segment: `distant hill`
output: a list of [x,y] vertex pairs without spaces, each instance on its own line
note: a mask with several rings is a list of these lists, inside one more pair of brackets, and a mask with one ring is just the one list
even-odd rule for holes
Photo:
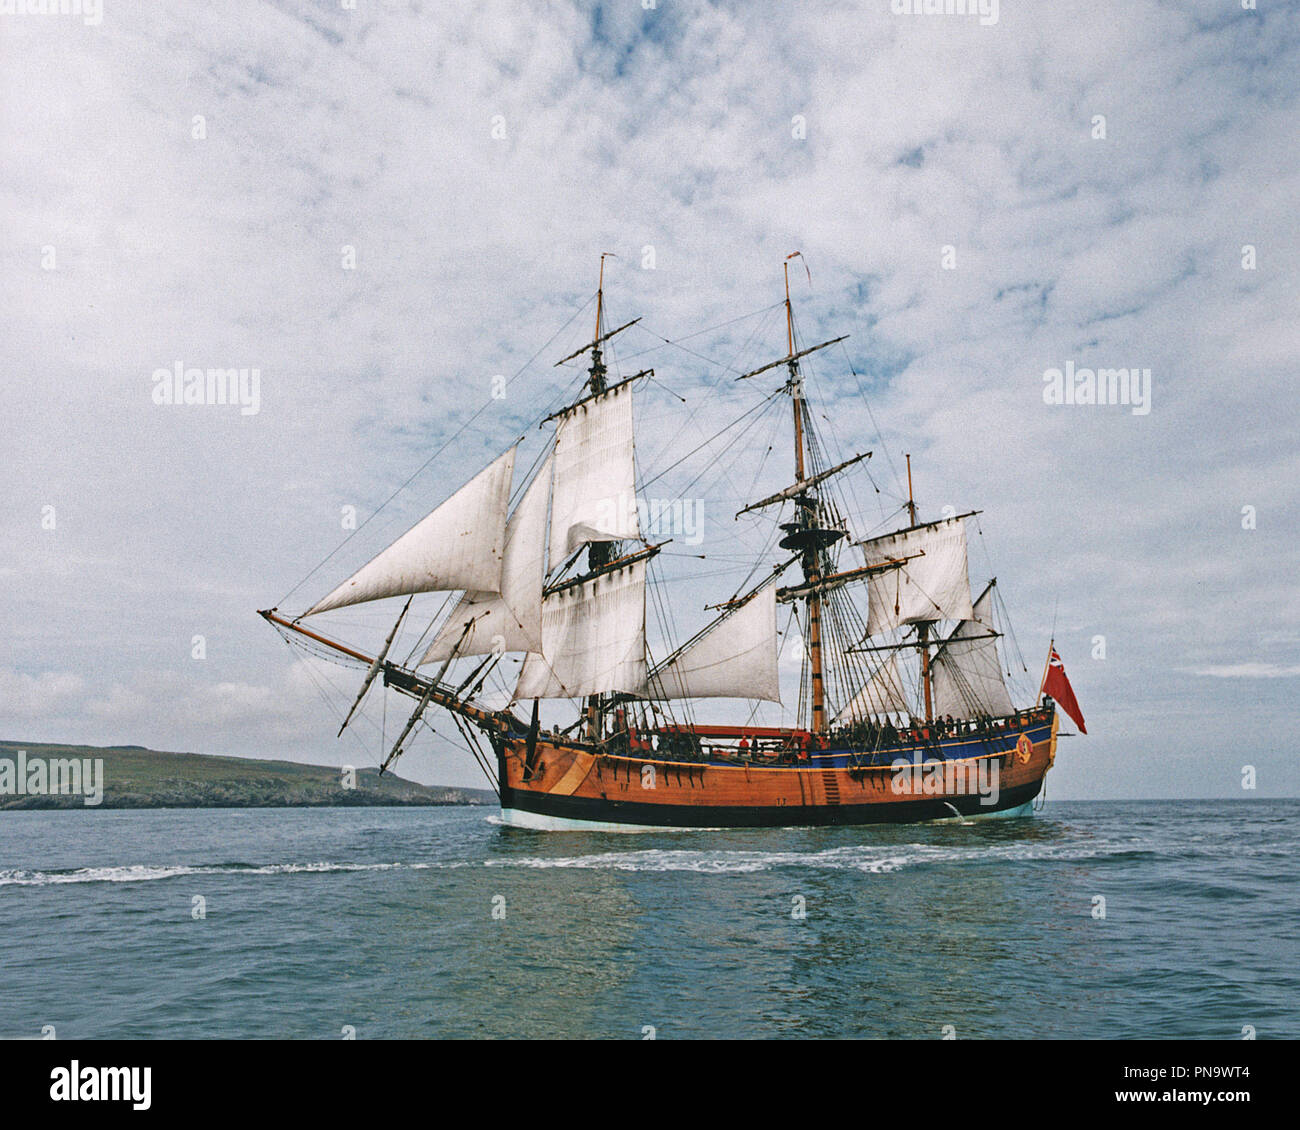
[[[100,747],[0,741],[0,787],[4,787],[4,761],[16,769],[18,751],[26,750],[29,765],[34,759],[90,758],[103,760],[103,801],[99,808],[401,806],[479,805],[496,803],[492,791],[421,785],[387,773],[381,779],[376,768],[357,768],[355,788],[343,788],[339,767],[224,756],[155,751],[139,746]],[[0,809],[86,808],[82,795],[21,795],[0,791]]]

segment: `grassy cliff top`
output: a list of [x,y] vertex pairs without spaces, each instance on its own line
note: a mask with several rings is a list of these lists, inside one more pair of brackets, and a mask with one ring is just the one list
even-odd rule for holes
[[86,808],[82,795],[27,795],[5,786],[4,762],[16,768],[18,751],[25,750],[28,762],[75,758],[103,760],[103,808],[360,806],[369,805],[471,805],[495,803],[495,795],[489,790],[420,785],[387,772],[381,779],[376,768],[357,768],[355,788],[343,788],[341,768],[284,761],[153,750],[138,746],[100,747],[0,740],[0,804],[0,808]]

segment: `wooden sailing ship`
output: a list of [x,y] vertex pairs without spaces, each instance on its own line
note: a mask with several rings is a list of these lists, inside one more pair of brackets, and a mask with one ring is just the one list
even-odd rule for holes
[[[340,735],[377,679],[416,704],[382,765],[392,765],[434,706],[450,715],[498,793],[504,823],[539,828],[719,827],[859,824],[1029,813],[1055,760],[1059,717],[1051,696],[1017,710],[1007,687],[994,624],[995,581],[973,595],[968,573],[966,524],[978,511],[921,522],[912,493],[910,455],[904,525],[873,537],[853,532],[840,486],[871,457],[867,451],[829,466],[805,394],[801,361],[844,338],[799,347],[785,261],[785,355],[739,376],[745,382],[782,381],[768,396],[788,400],[794,481],[737,512],[770,523],[774,553],[756,559],[746,584],[704,611],[714,613],[697,632],[656,660],[647,649],[647,576],[665,545],[644,537],[637,505],[634,395],[653,370],[611,381],[603,358],[611,340],[636,322],[609,329],[605,323],[602,255],[593,339],[557,365],[590,355],[580,396],[542,421],[555,429],[543,453],[515,485],[516,443],[362,568],[296,618],[272,609],[260,613],[288,639],[366,668]],[[360,602],[407,597],[382,647],[372,655],[302,622]],[[759,703],[781,703],[779,608],[792,610],[784,638],[798,645],[801,680],[792,718],[780,725],[753,725]],[[415,593],[450,593],[407,662],[388,658]],[[520,663],[508,703],[492,706],[483,689],[508,655]],[[1043,681],[1082,727],[1082,719],[1053,650]],[[731,700],[745,720],[726,724],[698,722],[698,708],[713,699]],[[543,727],[542,706],[568,714]]]

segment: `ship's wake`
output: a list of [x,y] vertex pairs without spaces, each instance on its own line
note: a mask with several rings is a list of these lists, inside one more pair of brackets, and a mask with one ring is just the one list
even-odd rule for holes
[[563,868],[636,872],[690,872],[704,874],[744,874],[788,868],[885,874],[923,866],[1001,863],[1121,862],[1148,857],[1196,859],[1206,857],[1220,858],[1221,852],[1192,848],[1174,852],[1162,851],[1129,842],[1106,844],[1051,843],[1037,842],[961,846],[918,843],[865,846],[844,846],[815,851],[793,851],[653,849],[569,855],[502,858],[485,861],[487,866],[547,869]]
[[264,876],[343,873],[458,868],[472,866],[466,861],[430,862],[392,862],[358,863],[317,861],[316,862],[263,864],[225,863],[202,865],[134,865],[42,870],[0,869],[0,886],[37,886],[90,883],[133,883],[189,876],[232,875],[247,876]]

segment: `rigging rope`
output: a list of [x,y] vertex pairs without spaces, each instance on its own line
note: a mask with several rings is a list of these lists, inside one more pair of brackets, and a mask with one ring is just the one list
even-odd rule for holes
[[[283,604],[330,560],[347,545],[380,513],[421,474],[463,433],[486,411],[497,401],[494,397],[489,396],[488,400],[483,404],[440,446],[425,461],[420,467],[397,488],[345,538],[277,602],[277,607]],[[514,373],[510,380],[515,380],[546,350],[591,303],[594,299],[594,294],[584,305],[573,313],[565,324]]]

